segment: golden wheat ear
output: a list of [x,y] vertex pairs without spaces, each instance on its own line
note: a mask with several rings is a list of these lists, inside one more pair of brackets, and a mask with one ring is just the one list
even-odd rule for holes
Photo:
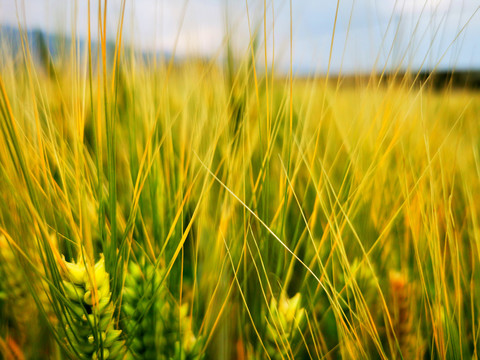
[[406,275],[399,272],[391,272],[389,278],[391,297],[391,301],[390,310],[393,316],[393,332],[394,338],[399,345],[395,347],[394,358],[413,359],[419,359],[423,358],[423,348],[417,344],[422,343],[418,341],[417,336],[413,327],[413,323],[414,317],[412,305],[413,288]]

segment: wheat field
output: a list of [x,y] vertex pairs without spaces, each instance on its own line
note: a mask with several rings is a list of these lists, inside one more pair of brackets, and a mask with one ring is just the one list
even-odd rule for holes
[[377,73],[348,82],[343,76],[309,77],[264,72],[252,59],[264,56],[252,37],[249,50],[237,62],[221,65],[212,60],[188,59],[184,61],[147,59],[122,42],[122,26],[119,22],[113,50],[105,36],[107,16],[100,7],[100,35],[93,47],[81,48],[75,41],[64,45],[61,59],[33,55],[28,34],[22,30],[17,52],[7,40],[0,47],[0,355],[5,359],[466,359],[476,358],[480,329],[480,92],[448,85],[437,88],[410,73],[387,77]]

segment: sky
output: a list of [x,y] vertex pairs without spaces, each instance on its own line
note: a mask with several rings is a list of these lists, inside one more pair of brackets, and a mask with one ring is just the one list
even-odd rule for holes
[[[333,73],[355,73],[386,69],[409,68],[414,70],[438,68],[443,69],[480,69],[480,0],[355,0],[301,0],[268,0],[254,0],[125,0],[124,39],[140,50],[173,53],[178,57],[199,56],[222,60],[227,38],[239,58],[250,56],[249,49],[250,39],[257,33],[259,49],[257,63],[265,65],[265,48],[269,67],[280,73],[287,73],[290,66],[290,39],[292,43],[292,67],[296,74],[323,74],[329,70]],[[0,25],[17,26],[19,19],[21,24],[28,29],[40,29],[49,33],[75,34],[84,39],[87,33],[87,0],[0,0]],[[110,38],[114,40],[122,6],[122,0],[108,0],[107,5],[107,31]],[[91,15],[96,20],[98,8],[98,0],[91,0]],[[335,37],[331,41],[335,24]],[[97,29],[94,22],[91,29]]]

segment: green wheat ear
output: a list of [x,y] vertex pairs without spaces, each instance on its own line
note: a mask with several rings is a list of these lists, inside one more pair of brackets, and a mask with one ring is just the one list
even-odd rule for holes
[[159,336],[160,332],[160,324],[156,321],[158,312],[161,306],[161,301],[160,296],[155,296],[156,293],[160,294],[162,290],[160,287],[161,274],[160,270],[155,271],[154,266],[148,266],[144,274],[140,266],[132,260],[129,264],[122,295],[122,325],[128,337],[128,346],[131,354],[136,358],[143,358],[154,359],[156,355],[158,346],[156,340]]
[[[186,302],[180,308],[180,330],[181,338],[175,342],[175,352],[173,358],[175,360],[200,360],[204,358],[203,348],[206,340],[201,336],[195,336],[192,327],[192,316],[187,315],[190,307]],[[170,316],[175,312],[170,311]]]
[[132,357],[140,359],[198,360],[203,358],[202,351],[204,343],[203,338],[197,338],[192,331],[192,319],[187,314],[189,309],[188,304],[183,304],[179,309],[173,300],[167,288],[162,282],[165,275],[164,270],[149,264],[142,267],[138,264],[132,261],[129,265],[124,285],[122,303],[123,327],[128,338],[128,346]]
[[294,355],[295,349],[290,348],[290,344],[295,344],[300,336],[300,331],[302,331],[305,324],[305,311],[301,304],[301,294],[299,293],[289,299],[283,291],[279,300],[272,298],[270,305],[270,312],[267,318],[267,331],[265,339],[265,346],[269,356],[273,359],[280,359],[289,358]]
[[[36,267],[34,271],[25,273],[22,268],[26,271],[26,263],[20,262],[20,254],[16,252],[5,236],[0,234],[0,300],[3,316],[8,322],[9,340],[14,342],[24,351],[27,358],[34,356],[31,351],[37,356],[41,355],[47,357],[51,355],[55,348],[47,322],[55,326],[57,319],[49,297],[49,289],[45,274],[45,270],[37,253],[28,254],[30,265]],[[53,238],[51,243],[55,243]]]
[[114,313],[114,308],[111,298],[109,274],[105,270],[105,262],[102,254],[101,259],[92,267],[80,262],[76,263],[63,260],[63,291],[66,299],[63,322],[65,326],[65,344],[68,349],[81,359],[123,359],[126,353],[124,342],[120,336],[122,331],[115,328]]
[[356,316],[351,314],[352,311],[357,312],[362,303],[359,296],[360,294],[363,299],[367,307],[375,311],[375,307],[377,300],[375,274],[366,264],[356,259],[355,259],[350,266],[351,272],[351,277],[348,277],[345,272],[340,273],[339,277],[342,290],[342,300],[341,304],[344,312],[348,316]]
[[28,288],[22,271],[18,271],[18,263],[14,254],[4,235],[0,235],[0,278],[2,283],[5,312],[10,324],[10,329],[13,333],[15,341],[22,347],[28,339],[29,330],[31,329],[28,325],[32,318],[37,318],[38,312],[35,303]]

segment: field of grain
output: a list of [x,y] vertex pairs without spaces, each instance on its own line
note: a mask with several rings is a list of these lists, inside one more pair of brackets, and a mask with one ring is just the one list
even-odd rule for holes
[[412,81],[417,74],[389,76],[388,82],[378,74],[352,82],[336,76],[314,78],[266,73],[251,60],[262,50],[254,47],[238,62],[223,66],[214,61],[146,59],[122,44],[120,26],[114,51],[108,51],[104,36],[93,48],[81,49],[70,43],[61,60],[34,56],[25,32],[18,53],[4,40],[0,54],[0,355],[5,359],[395,359],[476,359],[480,328],[480,92],[452,87],[434,88],[427,82]]

